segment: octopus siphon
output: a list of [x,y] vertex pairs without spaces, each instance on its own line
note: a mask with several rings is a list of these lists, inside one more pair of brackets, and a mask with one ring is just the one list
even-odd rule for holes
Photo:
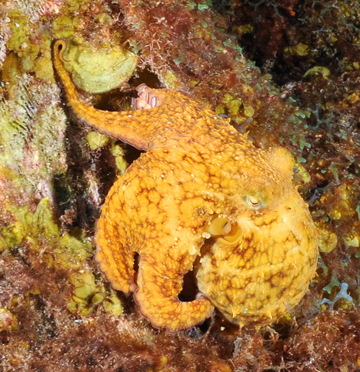
[[[100,132],[145,151],[114,184],[108,194],[96,227],[96,261],[114,289],[133,295],[142,313],[154,326],[174,331],[190,328],[211,316],[215,308],[229,321],[240,326],[260,326],[273,323],[290,310],[294,309],[307,291],[316,269],[318,252],[316,229],[307,206],[293,184],[294,159],[286,149],[276,147],[265,150],[255,147],[247,136],[236,131],[227,118],[216,115],[209,107],[178,91],[165,89],[152,89],[143,84],[138,87],[138,98],[133,101],[133,111],[113,112],[98,110],[82,102],[76,88],[63,65],[67,42],[59,38],[53,44],[53,65],[66,102],[77,119]],[[179,294],[182,290],[184,275],[190,271],[194,272],[198,293],[192,301],[179,301]],[[138,268],[134,268],[135,255],[138,255]]]

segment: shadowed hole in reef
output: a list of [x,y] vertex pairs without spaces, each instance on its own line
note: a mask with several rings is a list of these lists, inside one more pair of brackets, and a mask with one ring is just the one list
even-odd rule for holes
[[59,173],[61,174],[56,174],[53,179],[54,192],[55,206],[56,204],[61,211],[61,213],[62,213],[71,207],[71,198],[72,198],[70,186],[67,181],[67,178],[65,173]]
[[132,146],[127,144],[120,141],[118,141],[120,145],[124,151],[124,158],[126,162],[130,165],[132,162],[136,160],[140,157],[141,153],[143,153],[146,151],[141,151]]
[[138,94],[135,88],[141,84],[145,83],[149,87],[158,89],[162,88],[161,84],[156,75],[152,73],[147,69],[138,72],[129,81],[127,87],[115,89],[105,93],[95,95],[94,103],[94,107],[100,110],[113,111],[132,111],[131,98],[137,98]]
[[8,331],[1,331],[0,334],[0,344],[4,345],[8,345],[10,341],[10,332]]
[[185,302],[189,302],[195,300],[196,296],[199,292],[195,281],[194,271],[190,271],[184,276],[183,281],[183,288],[178,297],[180,301]]
[[161,84],[159,80],[155,74],[150,71],[150,67],[148,67],[141,71],[138,71],[136,75],[132,77],[129,81],[129,84],[134,86],[136,87],[141,84],[144,83],[149,87],[158,89],[161,88]]

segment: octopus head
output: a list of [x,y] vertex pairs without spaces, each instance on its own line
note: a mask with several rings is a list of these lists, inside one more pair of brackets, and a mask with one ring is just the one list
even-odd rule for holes
[[232,203],[232,208],[213,217],[209,224],[207,231],[211,237],[205,242],[202,256],[197,267],[196,275],[199,289],[220,311],[228,320],[241,326],[250,324],[261,325],[269,324],[275,321],[298,304],[306,292],[315,273],[317,262],[317,237],[316,230],[307,206],[293,185],[292,178],[294,162],[288,152],[282,149],[274,149],[263,154],[258,166],[261,176],[254,174],[246,177]]

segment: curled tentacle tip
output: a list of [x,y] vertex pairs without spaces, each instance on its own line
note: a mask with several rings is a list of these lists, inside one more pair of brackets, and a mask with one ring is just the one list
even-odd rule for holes
[[58,52],[59,54],[59,56],[62,61],[68,62],[71,60],[66,59],[64,55],[67,50],[68,46],[68,44],[66,40],[62,38],[56,40],[55,41],[53,45],[54,50]]

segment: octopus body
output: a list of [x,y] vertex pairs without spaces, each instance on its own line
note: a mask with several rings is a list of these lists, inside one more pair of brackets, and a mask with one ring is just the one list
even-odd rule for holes
[[[63,66],[66,42],[60,39],[53,43],[53,63],[67,103],[77,118],[96,130],[145,151],[113,185],[102,208],[101,216],[97,224],[95,240],[97,248],[96,259],[113,288],[127,294],[133,293],[143,315],[150,320],[153,326],[176,330],[189,328],[209,318],[215,307],[231,322],[241,326],[270,324],[297,305],[308,289],[317,265],[317,234],[307,206],[292,183],[294,160],[284,148],[273,148],[266,150],[255,148],[245,135],[239,133],[229,124],[229,120],[218,116],[208,107],[177,91],[162,89],[151,89],[143,85],[138,88],[139,97],[134,102],[135,111],[119,112],[100,111],[81,102],[75,87]],[[193,301],[182,302],[177,298],[183,287],[183,276],[193,269],[199,294]],[[137,274],[134,269],[135,254],[139,254]]]

